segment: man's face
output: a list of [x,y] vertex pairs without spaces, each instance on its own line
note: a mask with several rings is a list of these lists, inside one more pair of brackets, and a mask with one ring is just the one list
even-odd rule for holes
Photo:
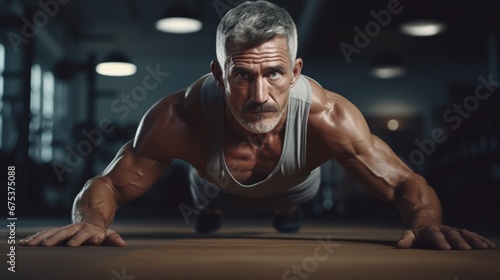
[[224,75],[222,79],[228,107],[240,125],[252,133],[260,134],[270,132],[281,120],[287,108],[289,93],[300,73],[301,61],[292,65],[289,58],[288,48],[286,39],[282,37],[277,37],[258,46],[236,45],[229,45]]

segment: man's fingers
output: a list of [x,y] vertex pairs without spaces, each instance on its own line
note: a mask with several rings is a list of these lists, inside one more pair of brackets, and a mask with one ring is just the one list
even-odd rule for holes
[[19,244],[22,246],[29,246],[29,244],[34,244],[36,241],[37,237],[38,237],[43,234],[45,234],[50,230],[45,230],[32,235],[26,237],[20,240]]
[[422,230],[421,234],[422,234],[424,238],[436,246],[438,249],[443,250],[451,250],[452,248],[441,231],[438,230],[440,229],[431,228],[430,229]]
[[20,243],[21,246],[37,246],[47,238],[52,235],[53,235],[54,232],[58,231],[58,229],[48,229],[27,237],[21,240]]
[[470,231],[466,230],[462,230],[461,232],[462,236],[468,243],[473,249],[485,249],[496,248],[495,244],[488,240],[482,236]]
[[444,232],[445,236],[448,241],[453,247],[455,249],[463,250],[478,249],[488,249],[496,247],[494,243],[483,237],[475,233],[471,232],[467,230],[452,228]]
[[100,245],[105,243],[111,246],[123,247],[126,244],[119,234],[110,229],[106,229],[89,224],[72,224],[65,227],[46,230],[27,237],[20,241],[20,245],[27,246],[48,246],[46,247],[54,246],[63,241],[68,240],[66,245],[70,247],[77,247],[83,244]]
[[481,236],[482,241],[486,243],[488,245],[490,249],[492,249],[497,247],[495,243],[492,242],[486,238]]
[[122,247],[126,246],[126,244],[125,242],[119,234],[112,230],[108,229],[107,231],[106,229],[106,238],[105,236],[106,243],[110,245],[111,246]]
[[73,224],[68,226],[67,226],[60,229],[50,236],[45,238],[39,245],[51,247],[49,246],[54,246],[65,240],[69,239],[83,227],[83,225],[79,224]]
[[91,228],[83,227],[67,242],[67,246],[72,247],[77,247],[83,244],[96,245],[107,245],[119,247],[124,247],[125,243],[121,236],[111,229],[107,229],[106,231],[102,232],[98,230],[100,228],[93,227]]
[[[124,242],[118,234],[112,230],[108,229],[105,230],[101,228],[91,225],[85,225],[67,242],[67,246],[72,247],[77,247],[83,244],[96,245],[101,245],[105,243],[109,243],[109,245],[116,246],[124,246]],[[115,239],[109,240],[110,237]]]
[[73,235],[71,237],[66,244],[69,247],[76,247],[80,246],[84,243],[88,241],[89,239],[93,237],[93,234],[89,232],[84,227],[78,231]]
[[496,245],[487,239],[477,234],[467,230],[454,228],[446,226],[430,226],[419,230],[415,233],[418,240],[425,240],[431,242],[437,249],[444,250],[449,250],[454,249],[458,250],[487,249],[496,248]]
[[396,243],[397,248],[406,249],[411,248],[415,239],[415,236],[412,230],[407,230],[403,235],[400,240]]
[[446,239],[449,243],[454,249],[463,250],[468,250],[472,249],[472,248],[462,236],[462,235],[458,230],[454,229],[450,229],[444,232],[444,234]]

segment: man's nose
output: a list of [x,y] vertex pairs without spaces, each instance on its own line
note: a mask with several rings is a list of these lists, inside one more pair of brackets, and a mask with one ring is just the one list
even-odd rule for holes
[[261,78],[256,78],[253,83],[252,90],[251,101],[256,102],[254,103],[262,104],[268,101],[269,97],[267,86],[266,82]]

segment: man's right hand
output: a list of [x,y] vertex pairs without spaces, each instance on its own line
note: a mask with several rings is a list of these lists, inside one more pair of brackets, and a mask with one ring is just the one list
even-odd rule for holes
[[89,245],[105,245],[121,247],[125,246],[125,243],[119,234],[112,230],[85,223],[76,223],[63,227],[50,229],[42,231],[27,237],[20,241],[20,246],[43,246],[48,247],[58,245],[58,244],[67,240],[66,246],[71,247],[77,247],[84,244]]

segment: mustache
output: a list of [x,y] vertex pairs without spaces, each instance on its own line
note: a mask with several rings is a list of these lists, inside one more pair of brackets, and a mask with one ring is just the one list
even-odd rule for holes
[[244,106],[244,111],[259,112],[279,112],[279,110],[277,106],[267,103],[257,103],[253,102]]

